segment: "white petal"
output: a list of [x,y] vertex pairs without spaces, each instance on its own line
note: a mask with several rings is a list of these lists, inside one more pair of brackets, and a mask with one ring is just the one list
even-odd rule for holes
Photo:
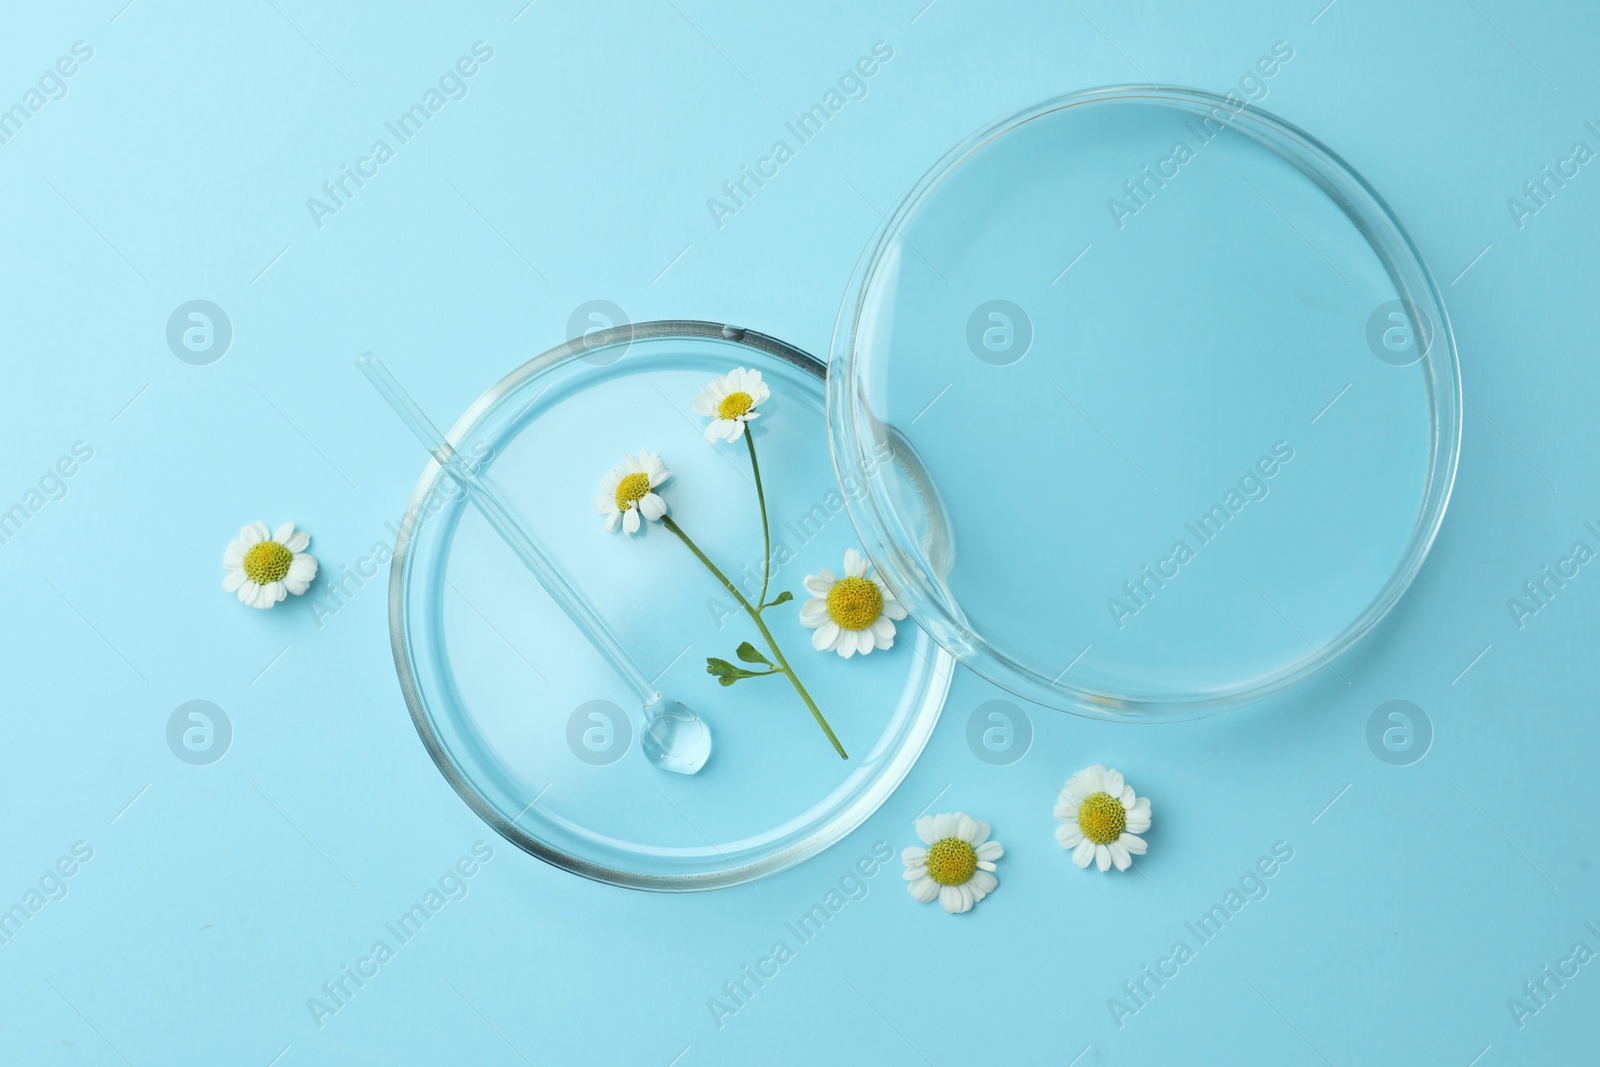
[[726,438],[729,442],[738,440],[744,435],[746,427],[744,420],[728,420],[725,424],[727,427]]
[[831,570],[824,568],[819,574],[806,576],[803,582],[805,589],[813,596],[825,598],[831,590],[836,580]]
[[609,533],[615,533],[620,525],[622,518],[621,512],[613,510],[606,518],[604,524],[605,531]]
[[1119,871],[1125,871],[1132,864],[1128,849],[1119,842],[1114,841],[1106,846],[1110,854],[1113,863]]
[[926,866],[927,849],[916,846],[907,846],[902,852],[901,857],[904,864],[909,868],[915,866]]
[[975,894],[986,895],[994,890],[998,885],[998,878],[993,874],[986,871],[979,871],[974,873],[969,883]]
[[284,542],[286,548],[295,553],[301,553],[308,547],[311,537],[310,533],[302,530],[292,534],[288,540]]
[[833,649],[841,633],[840,628],[830,620],[820,625],[813,635],[812,640],[813,647],[819,651],[828,651]]
[[961,892],[960,887],[954,886],[941,886],[939,890],[939,901],[946,913],[955,914],[967,911],[972,906],[970,898]]
[[1055,835],[1059,846],[1063,849],[1074,848],[1083,840],[1083,835],[1079,827],[1074,824],[1064,824],[1056,828]]
[[257,521],[249,524],[241,529],[239,540],[246,551],[256,543],[269,539],[271,531],[264,522]]
[[1104,845],[1095,845],[1095,858],[1098,869],[1103,872],[1109,870],[1111,859],[1109,849]]
[[289,537],[293,535],[294,531],[294,524],[291,522],[282,525],[274,532],[272,539],[281,544],[286,543]]
[[636,534],[640,528],[640,521],[638,509],[630,508],[622,515],[622,523],[624,531],[629,534]]
[[648,493],[638,501],[638,509],[647,520],[658,521],[667,513],[667,507],[663,498],[656,493]]
[[1144,855],[1147,850],[1147,843],[1141,838],[1129,833],[1124,833],[1118,839],[1119,843],[1127,849],[1132,855]]
[[916,832],[925,845],[933,845],[939,838],[935,833],[936,822],[934,816],[924,816],[916,820],[914,827]]
[[1080,868],[1086,868],[1093,859],[1095,852],[1094,843],[1085,837],[1075,848],[1072,855],[1073,862]]
[[960,823],[961,813],[946,813],[934,816],[934,828],[939,840],[955,836]]
[[979,861],[991,862],[1000,858],[1004,855],[1003,846],[998,841],[986,840],[977,845],[975,850]]
[[294,581],[307,582],[313,580],[318,571],[318,562],[315,557],[303,553],[294,557],[287,572],[286,578]]
[[223,559],[223,566],[229,568],[241,566],[245,551],[241,541],[236,539],[230,541],[225,551]]
[[304,594],[310,585],[310,581],[291,577],[287,577],[283,580],[283,584],[288,592],[296,596]]
[[223,590],[227,592],[235,592],[248,580],[242,569],[231,569],[225,576],[222,585]]
[[866,570],[867,562],[863,554],[855,548],[851,548],[846,551],[844,558],[844,569],[846,574],[853,577],[859,577],[864,576]]
[[803,603],[800,612],[800,622],[809,628],[815,628],[828,618],[825,599],[819,597],[809,599]]
[[724,438],[723,425],[723,420],[715,420],[707,424],[703,432],[703,436],[706,441],[713,443]]
[[1127,818],[1125,829],[1130,832],[1135,833],[1144,833],[1150,828],[1151,820],[1148,815],[1136,815],[1130,814]]
[[926,903],[930,902],[940,895],[940,886],[930,878],[924,877],[919,880],[910,882],[907,887],[911,896],[920,903]]

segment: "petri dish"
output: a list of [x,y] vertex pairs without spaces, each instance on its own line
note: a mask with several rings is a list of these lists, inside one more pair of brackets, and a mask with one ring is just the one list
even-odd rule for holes
[[[593,332],[532,359],[485,392],[447,435],[460,455],[490,475],[662,692],[691,706],[713,730],[713,750],[706,767],[694,776],[665,773],[638,751],[643,715],[637,698],[572,624],[436,463],[427,465],[399,531],[390,580],[390,635],[403,693],[423,743],[450,784],[483,820],[518,847],[565,870],[616,885],[663,891],[705,890],[747,882],[800,862],[854,829],[888,797],[920,754],[943,705],[955,661],[914,625],[903,624],[893,647],[849,660],[815,651],[798,619],[804,575],[840,568],[846,549],[858,546],[843,504],[860,482],[835,480],[827,444],[823,363],[767,335],[711,322],[649,322]],[[674,475],[661,490],[674,517],[734,581],[759,580],[763,534],[745,446],[707,443],[691,401],[709,380],[739,366],[760,370],[774,395],[753,425],[772,527],[775,592],[790,589],[797,599],[765,613],[768,624],[851,756],[842,762],[784,679],[750,679],[724,689],[706,671],[707,656],[733,660],[739,642],[761,638],[716,582],[666,530],[651,523],[639,537],[605,533],[591,505],[603,474],[642,447],[658,452]]]
[[1092,90],[1043,102],[975,134],[928,171],[887,219],[858,264],[834,327],[829,390],[830,439],[841,470],[890,452],[847,506],[867,551],[910,614],[962,663],[1013,693],[1061,710],[1114,719],[1159,720],[1195,717],[1263,697],[1331,665],[1391,609],[1418,571],[1443,518],[1457,464],[1462,401],[1454,343],[1439,292],[1419,254],[1379,195],[1333,152],[1299,128],[1239,101],[1192,90],[1149,86]]

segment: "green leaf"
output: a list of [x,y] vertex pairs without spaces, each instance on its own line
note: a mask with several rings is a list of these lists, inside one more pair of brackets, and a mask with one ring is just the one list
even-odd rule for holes
[[735,653],[741,661],[748,663],[761,663],[770,667],[774,665],[767,658],[748,641],[740,644]]
[[794,599],[793,594],[788,591],[784,591],[776,596],[767,606],[776,606],[790,601]]
[[719,683],[724,686],[731,686],[736,682],[747,678],[760,677],[780,673],[775,668],[759,672],[747,670],[725,660],[714,658],[707,658],[707,673],[718,678]]

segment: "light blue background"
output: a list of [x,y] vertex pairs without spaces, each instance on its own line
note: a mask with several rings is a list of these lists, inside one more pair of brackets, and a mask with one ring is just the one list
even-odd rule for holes
[[[1173,3],[723,5],[700,0],[372,5],[103,1],[8,6],[0,20],[0,106],[8,106],[79,39],[95,54],[0,150],[3,509],[81,439],[95,455],[0,551],[6,733],[0,906],[19,899],[78,840],[95,855],[0,951],[0,1061],[22,1064],[713,1063],[1576,1063],[1593,1059],[1600,965],[1589,964],[1519,1029],[1505,1003],[1597,926],[1594,586],[1588,567],[1520,630],[1504,603],[1599,520],[1592,315],[1600,180],[1588,166],[1520,229],[1505,202],[1600,121],[1600,12],[1576,2],[1532,8],[1506,1]],[[1386,195],[1433,267],[1453,314],[1469,405],[1457,492],[1432,558],[1389,620],[1333,671],[1275,701],[1200,724],[1130,729],[1034,710],[1032,751],[1007,768],[979,763],[964,741],[967,716],[999,691],[963,673],[926,755],[897,795],[853,836],[799,868],[743,889],[679,898],[600,887],[548,868],[488,834],[430,764],[403,710],[390,658],[381,580],[320,626],[303,602],[258,615],[219,591],[221,549],[246,520],[302,523],[327,573],[363,558],[399,514],[420,467],[350,360],[372,348],[437,412],[459,411],[509,368],[563,339],[574,307],[604,297],[639,319],[683,317],[741,322],[822,353],[851,266],[885,210],[950,145],[1000,115],[1077,87],[1151,79],[1224,92],[1279,39],[1296,49],[1264,105],[1326,140]],[[878,841],[909,844],[912,819],[928,804],[986,817],[1008,849],[997,894],[961,919],[912,903],[888,868],[720,1029],[706,1006]],[[1155,805],[1150,854],[1134,874],[1078,872],[1052,842],[1052,797],[1068,773],[1095,761],[1118,766]],[[480,838],[495,856],[430,924],[319,1030],[305,1004]],[[479,39],[495,57],[320,230],[304,204]],[[705,203],[881,39],[895,58],[737,214],[715,225]],[[1106,1003],[1177,940],[1276,841],[1295,858],[1120,1029]],[[1437,732],[1430,753],[1409,768],[1380,763],[1364,740],[1368,715],[1396,697],[1425,708]],[[168,751],[164,727],[175,706],[198,697],[225,707],[236,733],[223,761],[193,768]],[[172,309],[198,297],[225,307],[236,333],[225,359],[200,368],[176,360],[164,338]]]

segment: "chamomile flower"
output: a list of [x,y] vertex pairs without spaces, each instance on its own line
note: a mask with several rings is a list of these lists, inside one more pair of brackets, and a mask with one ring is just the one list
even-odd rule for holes
[[820,651],[834,651],[846,659],[858,652],[865,655],[874,650],[891,648],[897,631],[892,620],[904,619],[907,613],[887,588],[870,574],[871,564],[860,551],[848,549],[844,561],[844,577],[836,579],[832,571],[826,568],[804,579],[804,587],[811,596],[801,607],[800,622],[815,631],[812,640],[813,647]]
[[714,380],[705,386],[691,406],[697,415],[713,419],[703,433],[708,441],[737,441],[746,431],[746,422],[759,417],[758,407],[769,399],[770,392],[759,371],[738,367],[727,375]]
[[999,842],[989,840],[990,825],[960,812],[921,817],[915,824],[916,833],[927,847],[910,846],[902,851],[905,878],[910,895],[923,904],[937,898],[946,912],[951,914],[967,912],[999,885],[993,872],[1004,851]]
[[642,449],[636,458],[631,454],[625,455],[625,462],[609,472],[602,482],[602,491],[594,500],[595,511],[605,516],[604,530],[614,533],[620,526],[627,534],[636,534],[641,528],[640,515],[651,521],[659,521],[667,512],[666,502],[653,491],[672,475],[656,454]]
[[239,537],[228,544],[223,557],[223,565],[226,572],[222,587],[226,592],[235,592],[241,602],[258,609],[270,609],[289,594],[302,595],[317,575],[318,561],[304,550],[309,546],[310,533],[296,530],[293,523],[285,523],[273,533],[264,522],[255,522],[242,528]]
[[1145,854],[1148,845],[1138,834],[1146,832],[1151,824],[1151,804],[1149,798],[1139,798],[1118,771],[1095,765],[1075,774],[1061,792],[1053,814],[1064,823],[1054,831],[1061,849],[1071,849],[1074,864],[1085,869],[1092,860],[1103,873],[1114,864],[1120,872],[1131,866],[1131,856]]

